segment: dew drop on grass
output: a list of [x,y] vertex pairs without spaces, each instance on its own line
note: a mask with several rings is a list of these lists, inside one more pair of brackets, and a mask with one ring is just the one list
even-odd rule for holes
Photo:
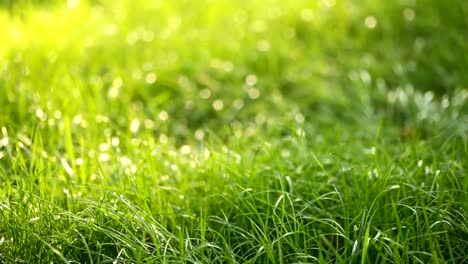
[[57,110],[55,110],[54,113],[54,118],[58,120],[61,119],[62,115],[61,111]]
[[99,156],[99,160],[105,162],[110,160],[110,155],[106,153],[101,153]]
[[161,121],[166,121],[169,117],[168,113],[165,111],[161,111],[158,116]]
[[81,124],[82,123],[84,119],[83,119],[82,115],[78,114],[79,115],[75,115],[73,118],[73,123],[77,125]]
[[150,84],[154,84],[156,82],[157,78],[156,74],[154,73],[148,73],[145,78],[146,83]]
[[0,147],[7,146],[9,144],[9,140],[8,136],[4,136],[0,141]]
[[413,9],[409,8],[405,8],[403,12],[403,15],[406,21],[410,22],[414,20],[416,15]]
[[249,97],[253,100],[257,99],[260,95],[260,91],[258,89],[251,87],[253,88],[248,89],[248,91],[247,92]]
[[178,171],[178,166],[175,164],[171,164],[170,167],[171,170],[174,171]]
[[117,77],[113,82],[108,91],[108,98],[113,99],[115,99],[118,95],[121,88],[123,84],[123,81],[121,77]]
[[79,166],[83,165],[84,164],[84,160],[82,158],[78,158],[75,160],[75,164]]
[[21,142],[17,142],[18,147],[22,149],[25,149],[25,145]]
[[140,125],[140,121],[137,119],[133,119],[131,122],[130,126],[130,130],[133,134],[134,133],[138,132]]
[[203,139],[205,135],[204,131],[202,130],[204,129],[197,129],[194,134],[195,138],[200,141],[203,140]]
[[115,147],[119,146],[120,142],[119,138],[117,137],[112,137],[111,141],[111,145],[114,147]]
[[182,75],[178,77],[177,82],[182,88],[186,88],[187,89],[191,87],[191,83],[188,77],[183,75]]
[[103,152],[107,151],[110,147],[109,144],[105,143],[101,143],[99,146],[99,150]]
[[372,29],[376,28],[377,24],[377,19],[373,16],[367,16],[365,19],[364,23],[367,28]]
[[300,114],[302,113],[297,113],[295,116],[295,120],[296,122],[301,124],[304,123],[305,119],[304,115]]
[[364,84],[369,85],[371,84],[372,78],[369,72],[365,70],[361,70],[363,71],[360,71],[360,78]]
[[190,167],[192,168],[196,168],[197,164],[193,161],[190,162]]
[[213,102],[212,106],[214,110],[219,111],[223,109],[224,105],[223,101],[219,99],[218,99],[214,101]]
[[201,90],[199,94],[200,96],[200,98],[205,99],[206,99],[210,98],[211,94],[211,91],[208,89],[204,89],[202,90]]
[[247,75],[245,79],[245,83],[249,86],[254,86],[257,82],[257,76],[253,74],[248,74],[250,75]]
[[121,164],[125,167],[127,167],[131,165],[132,165],[132,161],[126,156],[122,156],[119,160]]
[[164,134],[160,134],[159,139],[160,143],[164,144],[168,143],[168,137]]
[[149,119],[145,119],[144,123],[145,127],[145,128],[150,129],[154,128],[154,124],[155,125],[153,120]]
[[40,108],[39,108],[37,109],[36,109],[35,113],[38,119],[41,119],[39,120],[44,121],[46,119],[46,115],[44,111]]
[[48,119],[47,123],[49,127],[52,127],[56,125],[56,121],[53,119]]
[[188,145],[184,145],[180,148],[180,152],[185,155],[191,153],[191,147]]
[[239,110],[243,108],[244,106],[244,101],[241,99],[237,99],[233,102],[233,106],[234,108]]
[[159,153],[157,148],[155,148],[151,151],[151,155],[154,156],[155,156]]

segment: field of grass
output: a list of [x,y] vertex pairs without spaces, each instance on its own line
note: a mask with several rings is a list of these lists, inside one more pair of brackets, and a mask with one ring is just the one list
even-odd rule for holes
[[8,1],[0,1],[0,263],[435,263],[468,263],[468,1],[412,0],[389,1],[357,0],[272,0],[258,1],[190,0],[158,1],[130,0]]

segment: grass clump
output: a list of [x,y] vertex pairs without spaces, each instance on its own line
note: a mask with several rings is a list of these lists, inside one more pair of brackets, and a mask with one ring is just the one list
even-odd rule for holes
[[116,1],[111,3],[101,1],[23,1],[0,3],[0,106],[0,261],[6,263],[225,263],[463,263],[468,261],[467,106],[467,4],[461,1],[441,1],[380,3],[369,1],[272,1],[259,2],[229,1]]

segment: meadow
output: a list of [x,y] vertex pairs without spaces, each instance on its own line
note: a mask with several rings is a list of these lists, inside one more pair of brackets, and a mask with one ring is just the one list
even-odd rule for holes
[[8,0],[0,2],[0,263],[457,263],[468,263],[468,1],[410,0],[389,1],[355,0],[267,0],[263,1],[185,0],[164,1],[124,0]]

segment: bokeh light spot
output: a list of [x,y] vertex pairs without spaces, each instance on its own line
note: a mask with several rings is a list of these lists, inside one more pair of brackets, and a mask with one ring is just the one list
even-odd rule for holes
[[368,16],[366,17],[364,22],[366,27],[370,29],[374,29],[377,25],[377,19],[373,16]]

